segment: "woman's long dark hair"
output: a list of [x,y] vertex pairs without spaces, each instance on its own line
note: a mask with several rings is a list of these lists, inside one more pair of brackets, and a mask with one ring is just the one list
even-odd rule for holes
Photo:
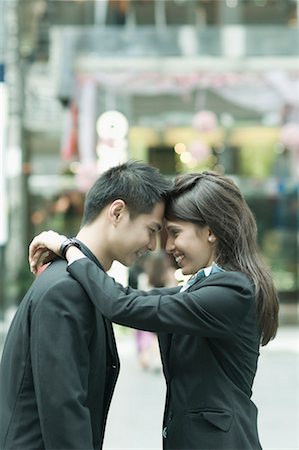
[[174,219],[191,222],[201,227],[208,225],[217,238],[216,249],[216,258],[215,262],[226,270],[241,271],[247,275],[254,283],[256,296],[258,322],[262,335],[261,344],[265,345],[276,336],[278,325],[278,312],[279,308],[278,297],[272,278],[268,269],[260,256],[257,243],[257,228],[255,218],[236,184],[230,178],[211,172],[205,172],[194,174],[185,174],[177,177],[166,206],[166,220]]

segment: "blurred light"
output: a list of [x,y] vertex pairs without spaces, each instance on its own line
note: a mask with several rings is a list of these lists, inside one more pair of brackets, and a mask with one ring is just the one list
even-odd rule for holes
[[22,151],[21,147],[17,146],[13,146],[15,147],[10,147],[7,152],[7,159],[6,163],[7,169],[7,177],[9,178],[13,178],[19,176],[22,172]]
[[186,150],[186,145],[183,143],[178,143],[174,146],[174,150],[177,154],[181,154],[185,152]]
[[192,120],[192,127],[196,130],[200,132],[210,132],[214,131],[217,126],[217,118],[215,113],[211,111],[207,110],[202,110],[195,114]]
[[225,150],[225,146],[224,144],[220,144],[220,145],[214,147],[215,152],[219,154],[219,153],[223,153]]
[[195,168],[197,165],[197,161],[194,159],[190,160],[192,161],[186,163],[187,166],[191,169]]
[[70,167],[69,167],[71,172],[74,173],[78,173],[80,169],[81,164],[77,161],[73,161],[70,165]]
[[127,118],[123,114],[118,111],[112,111],[114,110],[103,113],[97,120],[96,127],[99,138],[98,144],[96,148],[96,152],[98,157],[97,168],[98,173],[102,173],[112,167],[127,161],[127,143],[126,136],[128,132],[129,126]]
[[232,128],[230,127],[234,126],[235,120],[233,116],[229,113],[223,113],[222,115],[221,113],[220,119],[221,125],[226,128]]
[[214,172],[215,170],[218,174],[223,175],[225,172],[225,168],[222,164],[218,164],[214,166]]
[[193,158],[191,154],[191,153],[186,151],[185,153],[184,151],[184,153],[180,155],[180,160],[185,164],[189,163],[191,162]]
[[107,139],[111,138],[114,139],[123,138],[126,136],[129,127],[127,118],[123,114],[118,111],[108,111],[100,115],[97,121],[96,126],[97,132],[99,137],[103,139]]
[[218,161],[217,157],[215,155],[211,155],[209,158],[209,160],[210,164],[215,165]]

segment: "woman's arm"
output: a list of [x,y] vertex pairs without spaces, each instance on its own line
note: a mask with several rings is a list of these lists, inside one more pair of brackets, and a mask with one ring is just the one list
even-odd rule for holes
[[[29,247],[29,260],[30,268],[33,273],[37,272],[39,267],[51,261],[58,256],[61,256],[61,248],[68,240],[65,236],[51,230],[40,233],[33,239]],[[115,283],[121,292],[128,294],[134,291],[145,296],[149,294],[158,293],[170,294],[178,292],[179,288],[178,287],[160,288],[155,288],[149,291],[143,291],[134,289],[129,286],[125,287],[119,283]],[[65,252],[65,259],[70,263],[86,257],[78,247],[70,245]]]
[[[55,255],[62,257],[61,252],[62,245],[68,240],[66,236],[58,234],[58,233],[51,230],[40,233],[34,238],[31,243],[29,247],[29,260],[30,268],[33,273],[37,273],[38,268],[43,265],[53,260],[57,256]],[[74,261],[81,258],[86,258],[82,251],[78,248],[74,246],[69,246],[66,251],[64,257],[69,261]]]
[[224,272],[209,276],[198,285],[198,289],[191,292],[176,293],[163,295],[159,294],[143,293],[136,291],[129,293],[124,293],[110,277],[89,259],[85,258],[70,264],[67,270],[82,286],[91,300],[101,313],[115,323],[135,328],[158,332],[170,332],[180,334],[188,334],[215,337],[232,337],[241,320],[247,313],[254,300],[248,279],[242,274],[238,272]]
[[[220,337],[231,337],[254,301],[251,285],[247,277],[239,272],[223,272],[211,275],[205,279],[198,285],[198,289],[190,292],[177,293],[177,288],[171,290],[166,293],[146,292],[124,288],[118,284],[96,265],[91,261],[76,247],[70,247],[66,253],[66,258],[73,261],[68,267],[68,271],[78,280],[96,307],[107,317],[112,321],[130,327],[152,331]],[[30,263],[32,268],[37,267],[36,254],[38,250],[44,251],[49,249],[58,254],[65,237],[53,232],[44,232],[33,240],[30,247]]]

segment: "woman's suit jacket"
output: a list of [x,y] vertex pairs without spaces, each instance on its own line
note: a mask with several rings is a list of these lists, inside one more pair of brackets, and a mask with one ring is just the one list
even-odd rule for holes
[[163,449],[230,450],[252,450],[261,449],[257,429],[257,409],[250,399],[252,385],[256,371],[259,352],[260,336],[257,325],[253,285],[247,277],[239,272],[219,272],[202,279],[185,292],[166,294],[165,290],[146,293],[127,291],[124,296],[124,290],[100,270],[91,262],[85,258],[71,264],[68,268],[69,272],[80,282],[97,308],[112,321],[127,326],[158,332],[164,372],[167,386],[167,392],[163,428]]
[[[107,414],[119,368],[119,362],[111,323],[95,308],[82,288],[65,270],[66,262],[60,259],[52,263],[34,282],[19,306],[7,336],[2,358],[0,372],[0,449],[40,450],[44,449],[67,450],[83,449],[88,450],[102,448],[102,444]],[[89,257],[94,257],[89,251]]]

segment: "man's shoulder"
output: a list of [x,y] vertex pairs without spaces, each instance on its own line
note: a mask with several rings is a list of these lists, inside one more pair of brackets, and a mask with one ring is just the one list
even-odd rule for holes
[[57,260],[52,263],[39,275],[31,286],[29,294],[31,299],[33,311],[38,308],[46,309],[49,310],[53,305],[53,308],[70,309],[76,312],[87,310],[89,311],[94,310],[94,307],[83,287],[66,271],[66,262],[63,260]]
[[67,288],[74,287],[78,288],[81,295],[84,290],[80,285],[67,271],[67,265],[66,261],[61,259],[55,260],[42,270],[37,276],[31,287],[35,290],[39,290],[44,291],[51,288],[55,286],[61,288],[65,287]]

